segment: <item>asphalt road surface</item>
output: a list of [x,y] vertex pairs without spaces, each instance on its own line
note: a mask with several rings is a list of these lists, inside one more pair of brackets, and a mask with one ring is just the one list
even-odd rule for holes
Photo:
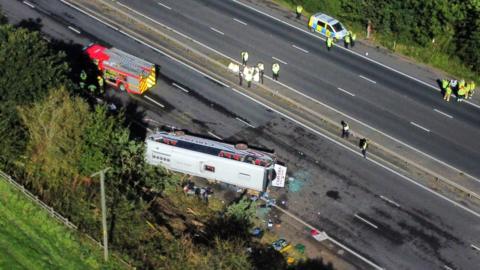
[[[287,163],[289,174],[294,180],[289,192],[281,196],[286,200],[289,211],[330,234],[386,269],[470,269],[477,269],[480,264],[480,239],[480,218],[376,165],[324,138],[317,135],[265,108],[144,46],[57,1],[47,0],[30,1],[34,9],[18,1],[1,0],[2,8],[13,23],[26,18],[41,18],[41,29],[56,38],[85,45],[97,39],[160,65],[162,74],[156,87],[142,97],[130,97],[112,90],[118,102],[134,103],[151,123],[173,125],[228,140],[243,140],[255,145],[275,149],[281,160]],[[323,57],[324,64],[332,68],[336,67],[335,72],[324,71],[320,68],[304,73],[298,53],[288,55],[280,48],[287,45],[273,32],[263,32],[267,39],[276,37],[275,42],[266,47],[249,45],[255,61],[264,47],[264,60],[267,64],[267,55],[278,55],[288,61],[288,65],[283,67],[282,79],[301,88],[315,82],[318,96],[324,99],[357,108],[368,106],[377,111],[388,102],[395,108],[402,109],[388,100],[387,96],[395,96],[402,99],[406,106],[414,105],[427,114],[426,104],[434,103],[437,97],[427,91],[417,91],[419,102],[399,94],[400,86],[394,84],[400,80],[391,75],[384,81],[376,77],[377,70],[373,67],[374,73],[361,73],[379,82],[369,88],[385,92],[385,96],[372,96],[378,103],[360,96],[368,96],[369,90],[363,87],[353,88],[369,82],[356,81],[351,65],[337,67],[334,62],[350,62],[351,57],[339,51]],[[153,2],[147,10],[162,18],[167,17],[178,27],[184,24],[178,17],[187,14],[194,32],[205,30],[195,28],[226,17],[229,1],[210,1],[207,7],[204,1],[171,1],[166,3],[174,10],[188,6],[191,10],[174,15],[167,15],[171,10],[154,11],[161,6]],[[352,78],[343,87],[358,91],[354,102],[326,87],[333,84],[332,78]],[[475,129],[476,122],[462,122],[461,115],[468,115],[469,107],[447,106],[440,109],[456,115],[459,127]],[[212,45],[228,50],[231,45],[232,55],[236,55],[240,50],[241,46],[231,44],[203,32],[204,38],[211,39]],[[226,9],[212,13],[204,13],[201,21],[192,19],[195,14],[220,7]],[[247,16],[239,18],[246,21],[250,17],[249,25],[260,19],[242,10]],[[438,115],[424,115],[426,123],[436,123]],[[323,54],[321,46],[316,49],[300,43],[311,53],[319,49],[318,55]],[[415,129],[405,126],[401,134],[416,133]],[[397,122],[401,118],[392,113],[384,114]],[[236,27],[224,21],[216,27]],[[252,44],[256,39],[250,34],[245,44]],[[302,83],[296,76],[306,79]],[[296,33],[284,33],[287,37]],[[242,32],[263,30],[251,29]]]
[[480,137],[480,109],[466,104],[446,103],[438,92],[426,86],[338,48],[328,52],[323,41],[254,11],[230,0],[223,1],[209,0],[186,0],[182,1],[168,0],[157,1],[149,0],[140,1],[126,0],[121,2],[134,9],[207,45],[228,56],[240,60],[240,52],[246,50],[250,55],[249,63],[265,62],[266,72],[270,74],[270,66],[275,60],[281,64],[280,81],[312,97],[336,108],[428,154],[480,179],[480,141],[473,138]]

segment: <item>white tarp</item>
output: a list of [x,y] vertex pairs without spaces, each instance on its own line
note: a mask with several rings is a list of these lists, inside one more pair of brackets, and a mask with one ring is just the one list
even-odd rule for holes
[[284,187],[285,185],[285,181],[286,177],[287,167],[276,164],[274,165],[274,169],[276,173],[276,177],[273,181],[272,179],[272,186],[279,187]]

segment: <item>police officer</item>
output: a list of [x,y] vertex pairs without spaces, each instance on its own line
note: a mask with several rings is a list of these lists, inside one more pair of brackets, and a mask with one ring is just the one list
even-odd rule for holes
[[344,36],[344,44],[345,48],[348,48],[350,44],[351,40],[351,38],[350,34],[348,34]]
[[330,51],[333,45],[333,38],[329,36],[326,40],[327,50]]
[[346,122],[342,120],[341,122],[342,128],[342,133],[341,137],[344,138],[346,137],[348,139],[350,134],[349,127],[349,126]]
[[242,63],[243,65],[247,65],[247,62],[249,57],[248,52],[244,51],[242,52],[241,53]]
[[457,96],[457,102],[461,102],[465,97],[466,93],[466,89],[464,84],[463,87],[460,87],[460,84],[458,89]]
[[299,19],[301,18],[301,15],[303,11],[303,7],[301,5],[297,5],[296,8],[296,18]]
[[260,82],[263,84],[264,67],[264,64],[261,62],[260,61],[257,65],[257,67],[259,71],[260,78]]
[[450,84],[447,84],[446,89],[445,87],[444,101],[445,99],[448,103],[449,102],[452,91],[452,86],[451,88]]
[[355,45],[356,38],[356,34],[351,31],[349,31],[349,34],[351,38],[351,47],[354,47]]
[[365,159],[366,157],[368,145],[368,142],[366,138],[362,138],[359,143],[359,146],[361,150],[364,157]]
[[468,84],[470,85],[469,98],[470,99],[471,99],[474,93],[475,89],[476,86],[474,81],[473,80]]
[[276,61],[272,66],[272,70],[273,78],[274,80],[278,80],[280,68],[280,66]]
[[251,84],[253,77],[253,68],[245,67],[244,69],[244,73],[245,79],[247,83],[247,85],[250,89],[251,85]]

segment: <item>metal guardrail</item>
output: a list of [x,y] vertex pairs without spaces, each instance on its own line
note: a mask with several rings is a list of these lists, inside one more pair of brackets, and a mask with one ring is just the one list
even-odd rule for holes
[[[78,227],[63,216],[60,213],[56,212],[54,208],[49,206],[42,201],[22,185],[17,182],[10,176],[4,172],[0,170],[0,179],[4,179],[8,183],[15,188],[20,191],[33,202],[48,212],[48,214],[69,228],[72,229],[86,237],[91,241],[100,247],[103,247],[103,245],[89,235],[78,230]],[[118,256],[113,255],[126,266],[131,269],[136,269]]]

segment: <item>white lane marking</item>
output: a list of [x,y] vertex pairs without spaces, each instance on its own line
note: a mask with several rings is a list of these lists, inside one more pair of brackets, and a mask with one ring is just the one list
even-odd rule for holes
[[341,88],[336,88],[339,90],[349,95],[354,96],[356,95],[348,91]]
[[254,126],[249,123],[238,117],[236,117],[236,121],[237,120],[245,124],[246,125],[250,126],[248,127],[256,128]]
[[224,33],[223,32],[212,27],[210,27],[211,30],[219,34],[224,35]]
[[480,247],[477,246],[473,244],[471,244],[471,246],[472,248],[477,250],[480,251]]
[[81,34],[81,32],[77,29],[71,26],[68,26],[69,29],[74,32],[78,34]]
[[[64,0],[60,0],[61,2],[78,11],[81,13],[85,14],[85,15],[90,17],[107,26],[116,31],[119,31],[119,29],[111,24],[100,19],[94,15],[91,14],[83,10],[68,2]],[[92,13],[96,13],[91,10],[87,8],[84,8],[87,10]]]
[[[379,270],[383,270],[385,268],[382,268],[366,258],[362,256],[356,252],[346,246],[331,236],[330,236],[324,231],[316,228],[310,224],[284,209],[275,204],[274,203],[273,207],[286,214],[301,224],[310,229],[313,229],[323,233],[327,236],[330,241],[345,250],[349,252],[358,258],[370,265]],[[264,197],[260,198],[266,202],[267,201]]]
[[309,53],[309,51],[305,49],[299,47],[293,44],[292,47],[293,47],[305,53]]
[[411,122],[409,123],[417,127],[418,128],[419,128],[427,132],[430,132],[430,130],[414,122]]
[[[334,46],[336,46],[340,49],[345,50],[345,51],[356,55],[368,61],[376,64],[382,66],[382,67],[401,75],[406,77],[433,89],[438,92],[442,91],[436,86],[426,82],[400,71],[395,69],[375,60],[365,56],[355,51],[343,47],[343,46],[334,43]],[[325,41],[325,38],[315,34],[277,18],[265,12],[261,11],[242,2],[238,0],[230,0],[236,3],[254,11],[286,25],[293,28],[305,33],[315,38]],[[480,109],[480,105],[475,104],[469,101],[464,101],[468,104]]]
[[449,270],[454,270],[452,268],[446,265],[444,265],[444,269]]
[[[201,71],[179,60],[157,48],[119,29],[89,13],[63,0],[59,0],[63,3],[94,19],[123,34],[128,37],[129,37],[159,53],[166,56],[172,60],[200,74],[217,82],[227,88],[231,88],[229,86],[221,82]],[[479,218],[480,218],[480,214],[457,202],[439,193],[392,169],[372,159],[368,159],[369,161],[411,183],[412,184],[445,200],[465,211]],[[352,149],[341,143],[289,116],[245,94],[233,88],[230,89],[260,105],[273,111],[308,130],[353,153],[360,156],[362,155],[356,149]],[[319,101],[313,100],[343,115],[360,123],[359,121]],[[422,152],[392,137],[394,140],[422,153]],[[276,81],[278,83],[285,86],[295,92],[299,92],[289,86],[285,85],[280,82]],[[442,162],[446,166],[461,171],[450,165]],[[370,264],[378,269],[382,269],[374,264]],[[440,161],[424,153],[424,154],[435,160]],[[270,77],[266,76],[269,80],[274,80]],[[364,124],[368,127],[375,130],[374,128]],[[236,62],[234,59],[226,56]],[[88,9],[87,10],[93,13],[95,13]],[[476,178],[469,176],[475,180]],[[366,262],[369,263],[368,259]],[[468,176],[465,172],[464,174]]]
[[154,103],[162,108],[164,108],[166,107],[162,104],[149,97],[145,95],[144,97]]
[[362,75],[359,75],[359,77],[370,82],[374,84],[376,84],[376,81],[373,80],[366,77]]
[[378,226],[369,221],[362,217],[357,214],[355,214],[355,217],[364,222],[370,226],[376,229],[378,229]]
[[[371,129],[393,140],[398,143],[403,145],[414,151],[423,155],[437,162],[466,176],[475,181],[480,183],[480,180],[473,176],[457,168],[414,147],[393,137],[392,136],[369,125],[328,105],[305,94],[293,88],[278,81],[274,81],[296,93],[344,116],[361,124],[366,127]],[[237,60],[222,53],[180,32],[157,21],[119,2],[116,3],[143,17],[192,41],[234,62],[239,63]],[[124,33],[124,34],[157,51],[167,56],[171,59],[190,68],[191,67],[148,44],[128,34]],[[60,0],[68,5],[109,26],[113,29],[119,31],[117,28],[93,16],[88,14],[74,6],[64,0]],[[230,87],[225,84],[200,71],[197,72],[217,82],[225,87]],[[276,60],[286,65],[287,63],[273,56],[272,59]],[[236,0],[231,0],[254,10],[256,10]],[[292,26],[309,34],[311,33],[299,28]],[[388,66],[378,63],[386,68],[390,69]],[[360,57],[370,60],[362,55],[359,54]],[[358,54],[352,51],[346,49],[344,50]],[[448,183],[455,185],[452,181]],[[273,17],[277,21],[282,21]],[[318,38],[318,36],[312,34],[313,36]],[[269,17],[272,15],[264,14]],[[410,77],[409,75],[404,74],[405,76]],[[412,79],[417,80],[416,78],[411,77]],[[344,49],[341,45],[340,48]],[[431,86],[435,89],[438,88]],[[259,12],[263,14],[260,10]]]
[[189,93],[190,92],[186,89],[182,87],[174,82],[175,83],[172,83],[173,86],[185,92],[185,93]]
[[31,3],[27,1],[23,1],[23,3],[33,9],[36,7]]
[[[465,211],[479,218],[480,218],[480,214],[470,209],[462,204],[455,201],[433,190],[428,187],[423,185],[409,177],[404,175],[385,165],[373,159],[368,159],[369,161],[382,168],[394,174],[416,186],[444,200]],[[283,117],[287,119],[320,136],[344,149],[351,152],[356,155],[364,157],[363,155],[355,149],[350,148],[349,146],[345,145],[338,141],[314,129],[291,117],[286,114],[275,109],[239,91],[234,88],[230,88],[234,91],[250,100],[271,110],[277,113]],[[266,77],[270,79],[272,78]]]
[[208,135],[209,134],[213,137],[218,139],[219,140],[224,140],[222,138],[212,132],[208,131]]
[[380,195],[380,198],[385,201],[397,207],[400,207],[400,205],[394,201],[382,195]]
[[454,117],[450,115],[437,109],[434,109],[434,111],[443,115],[451,119]]
[[243,25],[247,26],[247,23],[244,22],[238,19],[234,18],[233,19],[233,20]]
[[272,60],[273,59],[285,65],[287,65],[287,62],[284,61],[278,58],[272,56]]
[[172,10],[172,8],[160,2],[157,2],[158,5],[162,6],[167,9],[170,10]]

